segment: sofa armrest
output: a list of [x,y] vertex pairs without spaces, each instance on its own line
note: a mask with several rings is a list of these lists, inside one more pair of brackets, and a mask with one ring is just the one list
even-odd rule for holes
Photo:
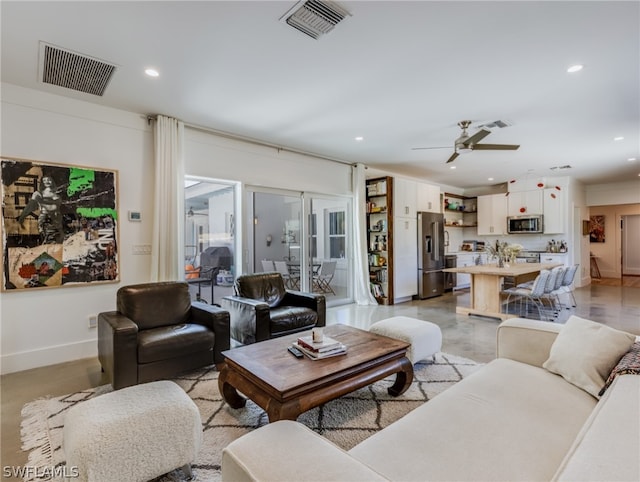
[[100,313],[98,317],[98,354],[101,365],[115,390],[137,384],[137,344],[138,326],[129,318],[116,311]]
[[281,304],[291,306],[299,306],[311,309],[318,314],[318,319],[315,326],[322,327],[326,326],[326,300],[324,295],[299,291],[287,290],[284,298]]
[[300,423],[289,421],[278,421],[261,427],[233,441],[222,452],[222,480],[235,482],[252,481],[298,481],[302,482],[317,481],[329,482],[338,481],[382,481],[387,480],[368,466],[358,461],[343,450]]
[[542,367],[543,363],[548,359],[551,347],[561,329],[562,325],[558,325],[548,322],[519,318],[512,318],[501,323],[497,331],[497,357],[510,359],[538,367]]
[[229,312],[219,307],[200,302],[193,302],[191,309],[191,316],[194,323],[200,324],[208,327],[215,333],[214,350],[214,363],[218,364],[224,361],[223,351],[230,349],[230,316]]
[[269,306],[266,302],[259,300],[237,296],[225,296],[222,300],[222,307],[230,312],[230,333],[232,338],[243,344],[248,344],[269,339],[270,337],[270,310]]

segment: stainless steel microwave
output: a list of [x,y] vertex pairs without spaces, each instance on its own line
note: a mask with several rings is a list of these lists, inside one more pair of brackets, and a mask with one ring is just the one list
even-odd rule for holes
[[543,233],[543,215],[527,215],[525,216],[513,216],[507,218],[507,232],[510,234],[528,234]]

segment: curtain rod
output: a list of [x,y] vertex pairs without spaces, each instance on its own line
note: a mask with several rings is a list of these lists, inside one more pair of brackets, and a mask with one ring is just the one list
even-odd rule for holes
[[[295,149],[281,146],[256,139],[235,134],[195,124],[189,123],[183,121],[184,126],[194,130],[198,130],[207,133],[214,134],[221,137],[244,142],[263,147],[267,147],[275,149],[279,152],[282,151],[309,156],[345,165],[353,166],[357,164],[357,163],[350,162],[317,154],[310,152]],[[148,124],[157,119],[157,115],[147,115],[146,117]]]

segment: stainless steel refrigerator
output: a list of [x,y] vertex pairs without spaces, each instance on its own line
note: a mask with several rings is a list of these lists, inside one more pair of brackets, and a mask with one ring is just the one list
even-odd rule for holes
[[442,214],[423,212],[418,212],[418,219],[418,298],[423,299],[442,295],[444,291],[445,280],[443,270],[445,266],[444,243],[444,220]]

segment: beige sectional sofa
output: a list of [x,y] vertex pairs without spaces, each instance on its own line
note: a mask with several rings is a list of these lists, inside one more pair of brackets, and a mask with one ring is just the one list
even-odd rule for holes
[[[640,481],[640,375],[618,376],[600,399],[584,390],[585,381],[570,382],[575,368],[588,370],[593,356],[596,364],[603,365],[599,350],[621,352],[609,356],[615,363],[633,344],[635,336],[621,332],[601,342],[591,326],[591,339],[576,335],[567,326],[522,319],[512,319],[502,323],[498,329],[497,358],[449,389],[346,452],[298,422],[282,421],[269,424],[234,441],[223,451],[222,472],[224,481],[368,481],[387,480],[410,481],[590,481]],[[568,350],[575,350],[571,357],[574,367],[552,366],[551,359],[561,366]],[[608,372],[593,376],[598,377],[607,378]]]

